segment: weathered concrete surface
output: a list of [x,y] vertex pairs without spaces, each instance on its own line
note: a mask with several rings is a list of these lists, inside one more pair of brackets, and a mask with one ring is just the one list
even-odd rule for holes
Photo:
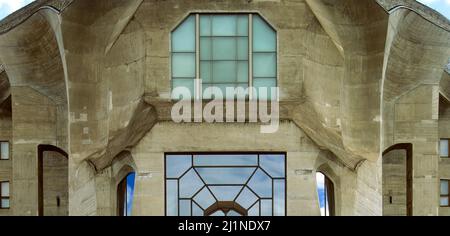
[[[449,74],[443,70],[450,56],[450,24],[439,15],[414,1],[386,0],[297,0],[257,1],[237,0],[215,1],[199,0],[183,1],[129,0],[102,1],[82,0],[72,1],[40,0],[12,15],[0,23],[0,60],[5,70],[0,76],[0,102],[12,94],[11,137],[13,160],[10,168],[13,178],[13,212],[17,215],[36,215],[36,145],[46,143],[60,147],[69,153],[69,211],[71,215],[116,215],[115,190],[124,173],[144,167],[160,171],[161,155],[166,150],[149,143],[148,136],[161,127],[168,127],[167,133],[189,128],[168,123],[170,111],[170,32],[189,12],[206,11],[259,12],[276,28],[278,36],[278,77],[281,117],[294,131],[307,139],[318,153],[328,153],[311,162],[301,161],[302,144],[292,148],[292,168],[326,168],[344,187],[338,191],[338,213],[342,215],[382,215],[381,151],[399,142],[413,143],[415,179],[414,213],[420,215],[438,215],[438,173],[438,93],[449,99]],[[136,214],[161,214],[161,180],[137,178]],[[312,176],[289,183],[308,193],[292,192],[288,199],[303,207],[288,214],[318,215]],[[200,126],[204,137],[219,130],[226,134],[222,124]],[[242,147],[230,140],[229,149],[258,151],[265,149],[259,145]],[[127,163],[137,162],[134,167],[118,167],[124,151],[131,151]],[[190,148],[193,151],[216,151],[213,144]],[[147,156],[144,151],[149,144],[158,152]],[[258,134],[246,138],[254,141]],[[154,200],[152,206],[143,203]],[[171,148],[173,152],[184,148]]]

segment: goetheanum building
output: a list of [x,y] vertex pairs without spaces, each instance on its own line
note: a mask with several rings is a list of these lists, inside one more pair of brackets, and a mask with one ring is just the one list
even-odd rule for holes
[[0,215],[168,215],[172,216],[337,215],[450,215],[449,200],[450,162],[449,144],[450,136],[450,22],[444,16],[412,0],[150,0],[38,0],[0,21]]

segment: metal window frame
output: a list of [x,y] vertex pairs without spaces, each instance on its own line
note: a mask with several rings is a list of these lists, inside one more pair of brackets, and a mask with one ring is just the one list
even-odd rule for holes
[[[440,182],[445,181],[447,183],[447,187],[449,191],[449,193],[444,195],[440,193],[439,204],[440,207],[450,207],[450,179],[440,179]],[[446,205],[441,205],[440,201],[440,197],[441,198],[445,197],[448,199],[448,204]],[[440,191],[440,184],[439,186],[439,193]]]
[[[239,168],[256,167],[252,174],[250,176],[245,184],[225,184],[225,186],[244,186],[237,195],[233,201],[236,201],[239,195],[248,184],[259,168],[272,179],[272,189],[271,198],[261,198],[249,188],[258,198],[248,209],[250,209],[259,203],[259,216],[261,216],[261,200],[272,200],[272,216],[274,216],[274,186],[275,180],[284,180],[284,216],[288,215],[287,209],[288,211],[287,193],[288,189],[287,178],[287,152],[244,152],[232,151],[230,152],[168,152],[164,153],[164,215],[167,216],[167,180],[177,180],[178,208],[177,206],[178,216],[180,216],[180,210],[179,206],[181,200],[191,200],[191,217],[193,214],[193,204],[195,204],[205,212],[208,209],[204,209],[198,204],[194,202],[193,199],[198,193],[209,186],[222,186],[219,184],[206,184],[197,171],[195,171],[200,178],[204,185],[204,186],[197,191],[191,198],[180,198],[179,187],[179,180],[188,172],[192,169],[194,169],[193,158],[196,155],[257,155],[258,164],[255,166],[207,166],[209,168],[221,168],[228,167]],[[260,166],[259,156],[262,155],[284,155],[284,177],[273,178]],[[191,161],[192,165],[181,175],[177,178],[167,178],[167,155],[187,155],[191,156]],[[217,203],[221,202],[213,195]],[[198,168],[203,166],[195,166]]]
[[[7,196],[2,196],[2,190],[1,185],[4,183],[8,183],[9,187],[9,190],[11,190],[11,182],[9,181],[0,181],[0,209],[10,209],[11,203],[11,191],[9,191],[9,196],[5,197]],[[7,207],[3,207],[1,199],[2,200],[9,200],[9,206]]]
[[[276,37],[275,52],[269,52],[271,53],[275,53],[276,60],[275,73],[275,86],[278,86],[279,72],[278,64],[279,60],[279,49],[278,30],[263,16],[257,11],[194,11],[189,13],[179,22],[177,22],[176,26],[172,28],[169,39],[170,49],[170,56],[169,77],[171,81],[171,89],[173,89],[172,62],[172,58],[174,53],[172,49],[172,33],[190,16],[195,15],[195,68],[194,89],[195,96],[191,99],[196,101],[203,100],[207,101],[212,99],[203,99],[203,92],[202,83],[200,83],[200,19],[200,15],[205,15],[209,14],[214,15],[248,15],[248,80],[247,84],[249,88],[253,87],[253,37],[253,16],[258,15],[268,26],[274,30]],[[248,89],[248,96],[244,99],[247,101],[257,101],[254,96],[253,89]],[[279,101],[279,92],[277,92],[276,97],[269,100],[272,101]]]
[[[0,161],[6,161],[11,160],[11,146],[9,141],[5,140],[0,140]],[[2,159],[1,156],[1,143],[8,143],[8,158],[6,159]]]
[[[447,142],[448,151],[447,156],[441,156],[440,152],[439,154],[440,158],[450,158],[450,138],[440,138],[439,141],[446,140]],[[439,152],[440,150],[440,146],[439,147]],[[440,141],[439,144],[440,145]]]

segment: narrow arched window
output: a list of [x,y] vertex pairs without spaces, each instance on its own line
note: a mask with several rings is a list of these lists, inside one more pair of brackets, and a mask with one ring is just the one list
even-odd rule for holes
[[134,192],[135,180],[135,173],[133,172],[127,175],[119,184],[117,190],[117,203],[118,215],[121,216],[131,216],[132,212],[132,208]]
[[[277,87],[277,39],[276,32],[259,14],[191,14],[179,25],[173,31],[171,36],[172,78],[172,88],[184,88],[190,92],[190,98],[198,98],[209,99],[216,98],[219,92],[224,99],[251,99],[272,100],[276,95],[271,89]],[[243,92],[250,87],[256,88],[255,92]],[[177,93],[172,93],[172,99],[179,99]],[[232,88],[233,94],[227,93],[227,88]]]
[[320,172],[317,172],[316,175],[317,187],[321,216],[334,216],[335,214],[334,190],[334,186],[333,183],[327,176]]

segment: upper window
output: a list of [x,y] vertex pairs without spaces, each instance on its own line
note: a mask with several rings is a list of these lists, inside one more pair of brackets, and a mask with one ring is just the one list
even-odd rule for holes
[[440,206],[450,206],[449,201],[449,180],[441,180],[440,183]]
[[448,158],[449,156],[449,139],[441,139],[440,142],[440,156],[443,158]]
[[285,163],[286,159],[284,154],[220,154],[182,155],[166,155],[165,163],[166,169],[166,215],[171,216],[284,216],[286,212],[286,176]]
[[[256,14],[190,14],[172,33],[171,49],[172,57],[172,88],[185,87],[190,91],[191,98],[200,98],[207,99],[218,98],[217,93],[228,99],[240,98],[270,100],[276,96],[270,89],[277,86],[277,43],[275,30],[262,18]],[[238,87],[236,94],[226,94],[227,87],[234,91]],[[250,87],[256,88],[255,92],[243,92]],[[172,99],[180,99],[174,95]]]
[[9,182],[0,182],[0,209],[6,209],[10,208],[10,187]]
[[0,160],[8,160],[10,159],[9,146],[9,142],[5,141],[1,141],[0,144]]

